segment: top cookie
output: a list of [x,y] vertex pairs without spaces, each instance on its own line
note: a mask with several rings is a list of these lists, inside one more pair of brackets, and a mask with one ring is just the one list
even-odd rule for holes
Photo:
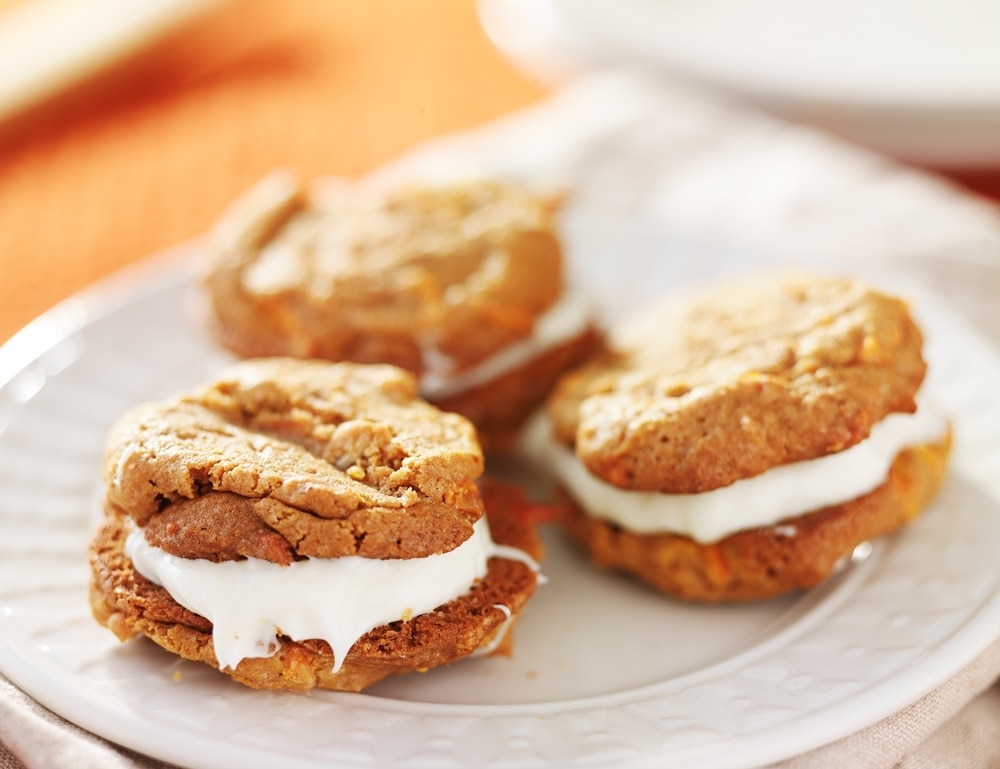
[[307,191],[290,175],[271,175],[237,202],[217,225],[212,237],[205,275],[215,333],[222,343],[242,356],[282,355],[398,365],[420,376],[436,368],[456,375],[531,334],[537,316],[555,303],[562,290],[562,253],[552,227],[550,203],[517,187],[488,182],[443,188],[406,188],[387,191],[332,181]]
[[824,456],[855,444],[868,436],[871,426],[892,411],[914,412],[914,397],[927,368],[921,356],[922,337],[904,302],[851,280],[781,272],[729,283],[674,297],[632,317],[610,333],[609,354],[565,376],[549,400],[548,409],[557,439],[573,447],[591,473],[621,488],[672,493],[696,493],[722,487],[779,465]]
[[419,399],[413,376],[396,368],[274,358],[239,363],[207,385],[165,402],[140,406],[120,418],[109,435],[104,470],[108,511],[129,516],[146,528],[151,543],[182,557],[224,560],[253,556],[285,564],[299,556],[332,557],[355,554],[371,558],[414,558],[451,550],[470,536],[483,508],[476,482],[483,470],[483,458],[472,424],[459,415],[445,413]]

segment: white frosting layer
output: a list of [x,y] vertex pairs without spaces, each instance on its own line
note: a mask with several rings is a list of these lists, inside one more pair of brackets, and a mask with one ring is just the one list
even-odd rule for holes
[[696,494],[669,494],[621,489],[592,476],[572,451],[553,439],[545,417],[538,418],[531,427],[529,451],[540,457],[575,500],[588,514],[617,524],[637,534],[669,533],[682,534],[702,543],[714,543],[738,531],[776,524],[784,519],[848,501],[872,491],[885,481],[894,459],[904,448],[942,440],[949,429],[946,418],[923,405],[914,414],[892,413],[873,427],[867,439],[838,453],[811,460],[776,467],[764,473],[715,490]]
[[473,367],[459,374],[449,374],[450,361],[433,348],[423,351],[430,370],[421,378],[421,394],[430,399],[441,399],[465,392],[499,377],[528,363],[555,347],[581,334],[587,327],[591,314],[591,308],[584,294],[577,290],[567,289],[556,303],[538,318],[530,336],[507,347]]
[[268,657],[278,649],[278,633],[295,640],[320,639],[331,645],[335,658],[334,672],[338,671],[348,650],[362,635],[378,626],[426,613],[467,593],[476,579],[485,576],[491,556],[521,561],[537,570],[537,564],[521,550],[493,543],[485,517],[475,523],[473,536],[451,551],[422,558],[381,560],[352,556],[328,559],[312,558],[283,566],[259,559],[219,562],[179,558],[149,544],[140,528],[127,537],[125,550],[139,574],[164,587],[177,603],[213,622],[213,641],[220,668],[234,668],[243,658]]

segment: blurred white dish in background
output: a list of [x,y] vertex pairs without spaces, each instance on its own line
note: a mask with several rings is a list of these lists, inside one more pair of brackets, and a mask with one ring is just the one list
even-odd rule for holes
[[0,120],[33,106],[141,48],[219,0],[23,0],[0,13]]
[[730,0],[479,0],[480,19],[493,42],[522,68],[555,82],[576,71],[604,65],[634,64],[653,67],[718,88],[782,116],[811,125],[917,164],[956,168],[1000,166],[1000,0]]

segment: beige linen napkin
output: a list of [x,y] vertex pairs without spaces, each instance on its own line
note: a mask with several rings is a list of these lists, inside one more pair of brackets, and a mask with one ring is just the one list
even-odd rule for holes
[[0,769],[117,769],[168,769],[169,765],[124,750],[69,723],[36,703],[15,687],[4,677],[0,675]]
[[[441,179],[494,175],[516,177],[569,192],[573,205],[601,218],[593,226],[617,234],[631,226],[667,229],[691,248],[707,243],[827,264],[834,260],[845,266],[902,268],[917,283],[943,293],[1000,342],[1000,225],[999,209],[939,179],[907,169],[833,139],[638,73],[619,72],[592,76],[566,86],[542,104],[472,132],[430,143],[373,175],[375,184],[413,177]],[[1000,764],[1000,639],[954,677],[896,715],[830,745],[780,764],[785,769],[812,767],[960,767],[972,769]],[[152,767],[160,764],[118,750],[70,726],[30,701],[5,681],[0,681],[0,739],[9,750],[0,752],[0,768],[46,769],[65,766]]]
[[803,755],[773,765],[773,769],[821,769],[843,767],[854,769],[887,769],[891,767],[910,769],[983,769],[1000,765],[1000,669],[1000,641],[993,644],[972,663],[931,693],[894,715],[853,735]]

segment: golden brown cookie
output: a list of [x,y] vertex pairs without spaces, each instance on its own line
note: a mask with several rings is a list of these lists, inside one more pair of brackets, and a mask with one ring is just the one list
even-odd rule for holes
[[713,543],[702,544],[684,536],[669,533],[640,535],[586,514],[566,496],[563,523],[599,567],[626,572],[664,592],[683,599],[708,602],[735,601],[770,598],[796,590],[812,588],[824,581],[861,543],[895,531],[914,518],[935,495],[945,474],[950,438],[940,443],[920,446],[901,452],[893,464],[887,481],[873,491],[855,499],[781,521],[773,525],[740,531]]
[[272,358],[241,362],[201,387],[164,402],[142,405],[123,416],[109,433],[104,472],[109,510],[145,526],[158,516],[167,516],[179,532],[187,519],[200,532],[196,520],[208,511],[213,520],[227,523],[212,530],[213,536],[223,536],[228,526],[247,534],[245,518],[284,538],[291,555],[325,557],[356,555],[374,558],[415,558],[452,549],[467,538],[483,509],[475,481],[483,471],[483,457],[472,425],[461,416],[442,412],[419,398],[414,377],[398,368]]
[[[547,403],[550,459],[559,453],[563,484],[572,502],[566,525],[599,564],[624,570],[678,597],[712,601],[762,598],[817,584],[862,541],[898,528],[927,503],[941,482],[949,444],[947,422],[916,404],[926,367],[921,354],[922,337],[904,302],[853,280],[805,274],[769,273],[674,296],[628,319],[609,333],[608,351],[562,377]],[[817,466],[823,460],[828,474],[801,476],[815,494],[795,490],[795,474]],[[881,477],[849,482],[859,466],[869,473],[881,461],[885,466]],[[804,509],[788,510],[787,498],[803,499]],[[573,458],[579,470],[567,469],[566,456]]]
[[[333,668],[334,652],[325,640],[283,637],[271,656],[245,658],[225,671],[249,685],[268,688],[361,688],[387,675],[447,663],[495,642],[500,651],[510,649],[508,611],[514,618],[532,593],[537,579],[531,559],[540,553],[523,498],[485,484],[493,499],[489,528],[483,533],[482,454],[471,422],[420,400],[413,375],[392,366],[272,358],[240,362],[207,383],[166,401],[139,406],[121,417],[109,434],[104,470],[106,521],[93,541],[91,604],[95,617],[123,639],[142,634],[180,655],[219,666],[212,640],[212,623],[135,564],[124,542],[131,533],[157,552],[182,564],[263,563],[265,575],[305,563],[362,557],[368,565],[421,562],[455,552],[475,540],[484,575],[454,589],[445,605],[368,631]],[[490,542],[507,543],[527,554],[500,553]]]
[[[517,426],[543,398],[556,375],[590,348],[596,336],[581,299],[566,291],[562,251],[552,219],[552,203],[523,188],[507,184],[481,182],[445,187],[411,187],[383,190],[360,184],[326,182],[307,190],[289,175],[270,176],[236,202],[215,227],[204,265],[210,324],[219,342],[242,356],[286,356],[397,365],[418,375],[426,399],[460,409],[480,425],[503,432]],[[532,374],[513,378],[515,387],[507,404],[483,392],[498,378],[525,369]]]
[[922,337],[904,302],[853,280],[804,275],[772,273],[676,295],[628,319],[610,333],[613,353],[564,377],[548,405],[557,436],[574,449],[592,473],[622,488],[691,494],[721,487],[778,465],[819,457],[852,446],[867,436],[872,425],[889,413],[914,411],[914,396],[927,368],[921,356]]
[[[490,560],[487,575],[474,583],[466,594],[427,613],[372,629],[354,643],[338,671],[334,672],[334,656],[328,643],[315,639],[294,640],[280,635],[280,648],[270,657],[246,658],[224,673],[253,688],[301,690],[316,688],[359,691],[388,676],[428,670],[479,653],[510,655],[513,647],[514,630],[520,614],[536,588],[537,573],[523,561],[495,557]],[[92,577],[90,599],[93,615],[123,641],[142,635],[182,657],[220,668],[213,642],[211,622],[177,604],[167,591],[138,573],[123,550],[130,524],[119,516],[110,516],[97,534],[91,548]],[[542,548],[529,518],[521,514],[524,499],[517,490],[487,481],[483,483],[487,514],[494,540],[540,559]]]

